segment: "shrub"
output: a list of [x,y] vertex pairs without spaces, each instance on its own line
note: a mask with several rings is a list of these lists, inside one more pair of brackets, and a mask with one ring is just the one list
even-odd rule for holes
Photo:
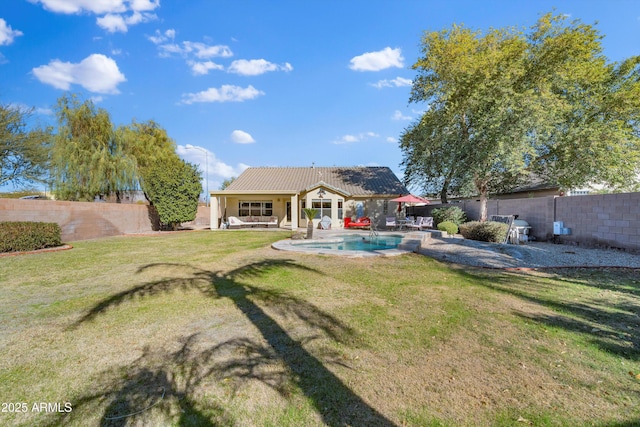
[[196,218],[197,213],[199,196],[202,190],[201,175],[197,167],[175,156],[167,159],[161,159],[153,163],[146,171],[143,177],[143,188],[157,212],[161,223],[174,230],[182,223],[192,221]]
[[459,226],[466,221],[466,216],[463,210],[456,206],[450,206],[446,207],[438,208],[432,210],[431,215],[433,216],[435,225],[439,224],[443,222],[451,222]]
[[55,223],[33,222],[0,222],[0,252],[13,252],[37,250],[49,247],[61,246],[61,230],[59,225]]
[[481,222],[473,221],[461,225],[459,230],[465,239],[467,239],[498,243],[502,243],[505,241],[509,227],[507,224],[498,222]]
[[450,221],[445,221],[443,222],[442,222],[437,225],[437,229],[441,231],[446,231],[448,235],[453,235],[457,233],[459,229],[457,224],[454,223]]

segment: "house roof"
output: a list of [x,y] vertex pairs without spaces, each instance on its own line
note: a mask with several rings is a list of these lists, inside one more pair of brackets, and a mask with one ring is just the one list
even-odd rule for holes
[[215,192],[220,195],[232,193],[274,193],[295,194],[307,191],[321,186],[332,189],[342,194],[351,196],[394,195],[410,193],[389,167],[253,167],[247,169],[224,190]]

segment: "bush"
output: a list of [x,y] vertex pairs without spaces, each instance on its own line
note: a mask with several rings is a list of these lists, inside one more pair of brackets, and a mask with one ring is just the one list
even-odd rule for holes
[[498,222],[481,222],[473,221],[461,225],[459,230],[465,239],[475,240],[488,242],[501,243],[505,242],[509,227],[507,224]]
[[437,229],[441,231],[446,231],[448,235],[453,235],[457,234],[459,229],[457,224],[454,223],[450,221],[445,221],[443,222],[442,222],[437,225]]
[[434,223],[437,225],[443,222],[451,222],[459,226],[466,222],[466,215],[462,209],[456,206],[448,206],[450,207],[445,207],[433,209],[431,213],[434,219]]
[[192,221],[196,218],[197,213],[199,196],[202,190],[201,175],[196,165],[191,164],[175,156],[167,159],[161,159],[152,164],[143,176],[143,188],[157,212],[161,223],[174,230],[182,223]]
[[33,222],[0,222],[0,252],[10,252],[29,251],[58,246],[62,245],[61,238],[61,230],[59,225],[55,223]]

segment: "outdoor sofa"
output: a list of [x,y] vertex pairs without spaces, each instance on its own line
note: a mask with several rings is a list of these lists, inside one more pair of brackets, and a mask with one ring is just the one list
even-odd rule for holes
[[266,227],[273,226],[278,227],[278,216],[240,216],[242,217],[229,216],[228,219],[229,228],[257,227]]
[[371,221],[369,217],[361,217],[356,220],[357,221],[352,221],[351,218],[345,218],[344,221],[344,228],[370,228],[371,224]]

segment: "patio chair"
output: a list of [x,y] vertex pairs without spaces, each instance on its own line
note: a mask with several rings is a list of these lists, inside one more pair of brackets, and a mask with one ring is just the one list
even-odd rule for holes
[[414,220],[409,221],[409,217],[406,219],[408,219],[407,226],[409,228],[415,228],[420,229],[420,225],[418,225],[422,222],[422,218],[423,217],[419,216]]
[[421,230],[427,228],[433,228],[433,217],[422,217],[418,216],[415,222],[407,225],[409,226],[407,227],[414,228]]
[[321,220],[320,223],[320,228],[324,230],[327,230],[331,228],[331,222],[332,222],[330,217],[325,215]]
[[386,224],[387,229],[391,229],[393,230],[397,227],[396,218],[394,217],[386,217]]

